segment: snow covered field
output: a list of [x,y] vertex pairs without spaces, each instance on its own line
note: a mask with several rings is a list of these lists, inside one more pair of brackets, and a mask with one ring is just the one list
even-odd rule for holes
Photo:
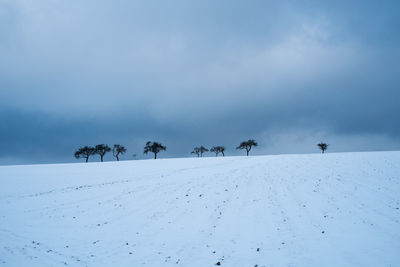
[[0,167],[0,266],[214,266],[219,262],[223,266],[400,266],[400,152],[372,152],[368,153],[349,153],[244,157],[167,159],[116,162]]

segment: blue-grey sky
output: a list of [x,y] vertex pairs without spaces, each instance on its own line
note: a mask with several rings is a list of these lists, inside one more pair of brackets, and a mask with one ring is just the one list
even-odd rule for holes
[[226,145],[228,155],[243,154],[233,148],[241,141],[252,137],[260,143],[254,154],[317,152],[316,142],[327,141],[332,151],[400,150],[400,1],[260,1],[212,0],[191,1],[69,0],[0,0],[0,147],[0,164],[74,162],[73,152],[78,146],[121,143],[129,149],[122,159],[132,159],[132,153],[146,159],[142,152],[146,140],[158,140],[168,147],[159,157],[186,157],[195,145]]

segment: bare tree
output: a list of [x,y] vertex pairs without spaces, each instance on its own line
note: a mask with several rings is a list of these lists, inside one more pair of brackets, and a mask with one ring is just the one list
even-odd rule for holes
[[191,154],[195,154],[199,157],[202,157],[204,152],[208,152],[209,150],[202,145],[203,146],[197,147],[193,148],[195,149],[191,152]]
[[166,151],[166,146],[163,146],[161,143],[148,141],[145,146],[144,149],[144,154],[148,154],[146,153],[150,152],[154,153],[154,159],[157,159],[157,154],[161,151]]
[[246,155],[248,156],[250,151],[252,148],[253,147],[257,147],[258,145],[258,144],[255,140],[251,139],[250,140],[241,142],[239,146],[235,149],[245,149],[246,151]]
[[199,156],[200,158],[200,148],[199,147],[195,147],[193,151],[192,150],[191,154],[196,154],[198,158]]
[[220,146],[219,148],[221,153],[222,153],[223,158],[225,155],[224,153],[226,149],[224,146]]
[[114,144],[113,151],[113,156],[116,157],[117,161],[119,161],[119,156],[120,154],[124,154],[126,152],[126,148],[123,146],[118,144]]
[[76,151],[74,155],[77,159],[81,158],[85,158],[87,163],[88,161],[90,156],[94,155],[95,153],[95,148],[87,146],[80,148]]
[[327,149],[329,145],[323,142],[320,143],[316,145],[321,149],[322,153],[324,153]]
[[101,161],[102,163],[103,161],[104,155],[109,152],[111,151],[111,149],[108,145],[100,144],[98,145],[96,145],[95,149],[95,153],[100,155]]
[[222,154],[224,157],[224,152],[226,148],[223,146],[213,146],[210,150],[210,152],[214,152],[216,154],[216,158],[217,157],[219,153],[223,153]]

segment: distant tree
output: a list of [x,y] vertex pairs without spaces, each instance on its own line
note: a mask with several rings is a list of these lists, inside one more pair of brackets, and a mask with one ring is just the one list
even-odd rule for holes
[[329,145],[325,143],[322,142],[316,145],[321,149],[322,153],[324,153],[327,149]]
[[198,158],[199,156],[200,158],[200,148],[199,147],[195,147],[193,151],[192,150],[191,154],[196,154]]
[[118,144],[114,144],[113,151],[113,156],[116,157],[117,161],[119,161],[119,156],[120,154],[124,154],[126,152],[126,148],[123,146]]
[[111,151],[111,149],[108,145],[100,144],[95,146],[95,153],[100,155],[101,161],[102,163],[103,161],[104,155],[109,152]]
[[225,155],[224,153],[226,149],[224,146],[220,146],[219,149],[222,154],[223,158]]
[[154,159],[157,159],[157,154],[161,151],[166,151],[166,146],[163,146],[161,143],[148,141],[145,146],[144,149],[144,154],[148,154],[146,153],[150,152],[154,153]]
[[203,146],[199,146],[201,147],[195,147],[193,151],[192,150],[191,154],[195,154],[199,157],[202,157],[204,152],[208,152],[209,150]]
[[74,155],[77,159],[81,158],[85,158],[87,163],[88,161],[90,156],[94,155],[95,153],[95,148],[87,146],[83,147],[82,147],[77,150]]
[[226,148],[223,146],[213,146],[210,150],[210,152],[214,152],[216,154],[216,158],[217,157],[219,153],[223,153],[222,154],[224,157],[224,152]]
[[253,147],[257,147],[258,145],[258,144],[255,140],[251,139],[250,140],[241,142],[239,146],[235,149],[245,149],[246,151],[247,156],[248,156],[250,151],[252,148]]
[[204,156],[203,155],[203,153],[207,152],[210,150],[204,147],[205,146],[200,146],[200,157]]

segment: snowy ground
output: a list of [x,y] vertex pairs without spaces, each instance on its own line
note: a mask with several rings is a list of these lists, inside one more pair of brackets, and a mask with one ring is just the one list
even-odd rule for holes
[[214,266],[218,262],[224,266],[400,266],[400,152],[376,152],[372,153],[351,153],[244,157],[172,159],[97,163],[0,167],[0,266]]

